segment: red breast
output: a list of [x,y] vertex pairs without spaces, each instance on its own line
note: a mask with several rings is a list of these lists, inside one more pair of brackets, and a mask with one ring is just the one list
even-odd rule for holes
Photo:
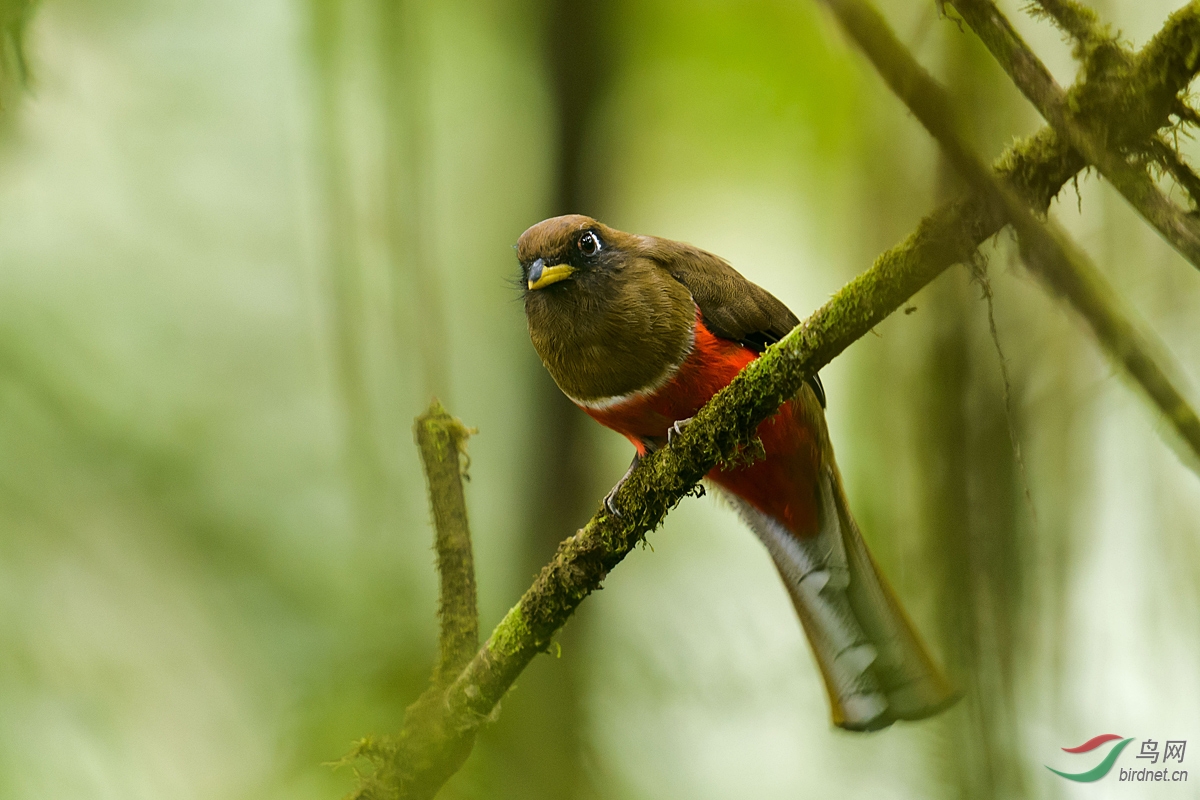
[[[726,490],[740,496],[761,511],[783,522],[792,532],[803,538],[817,533],[819,447],[815,423],[798,399],[784,404],[777,413],[760,424],[757,431],[767,457],[746,465],[714,468],[706,477]],[[628,437],[642,455],[666,442],[668,428],[676,421],[694,416],[702,406],[758,355],[739,343],[717,337],[705,326],[697,310],[692,349],[665,382],[653,389],[594,404],[576,404],[598,422]]]

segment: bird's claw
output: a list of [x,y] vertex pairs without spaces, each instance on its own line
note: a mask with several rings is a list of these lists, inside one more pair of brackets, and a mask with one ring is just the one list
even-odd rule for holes
[[603,503],[604,507],[609,514],[617,518],[621,518],[622,516],[615,506],[614,500],[617,493],[627,480],[642,458],[636,451],[632,460],[624,475],[608,493],[605,497]]
[[669,445],[673,443],[675,437],[682,435],[684,428],[691,423],[694,417],[690,417],[679,420],[676,420],[670,427],[667,432],[667,441]]
[[613,501],[618,490],[624,482],[623,478],[617,485],[613,487],[605,497],[603,501],[604,506],[609,514],[617,518],[621,518],[621,514],[615,506]]

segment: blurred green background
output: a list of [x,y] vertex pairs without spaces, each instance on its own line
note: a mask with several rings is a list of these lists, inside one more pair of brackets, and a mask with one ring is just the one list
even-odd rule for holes
[[[591,214],[618,228],[690,241],[722,255],[804,317],[957,188],[932,143],[813,3],[790,0],[379,0],[49,1],[1,3],[4,120],[0,140],[0,797],[16,800],[338,798],[354,785],[350,770],[327,767],[363,735],[393,731],[427,680],[436,642],[432,533],[410,423],[434,393],[472,426],[469,494],[484,631],[511,606],[560,539],[584,522],[627,464],[629,445],[564,402],[528,344],[511,246],[527,225],[565,210]],[[763,548],[716,500],[688,500],[589,598],[561,636],[562,657],[540,657],[521,678],[443,798],[800,798],[1200,797],[1200,773],[1184,786],[1070,785],[1042,767],[1075,768],[1058,750],[1102,733],[1200,743],[1200,480],[1174,453],[1157,418],[1098,353],[1081,326],[1027,277],[1006,234],[984,248],[1011,383],[1011,417],[978,283],[954,267],[824,371],[834,441],[864,535],[966,696],[950,713],[867,736],[836,731],[793,610]],[[1052,210],[1168,345],[1195,388],[1200,372],[1200,279],[1101,182],[1085,177]],[[925,2],[902,0],[886,8],[901,37],[960,99],[980,153],[990,157],[1041,123],[974,39]],[[1162,23],[1173,4],[1128,0],[1096,6],[1139,47]],[[1074,78],[1068,44],[1008,2],[1003,5],[1065,86]],[[18,42],[23,28],[29,79],[21,91]]]

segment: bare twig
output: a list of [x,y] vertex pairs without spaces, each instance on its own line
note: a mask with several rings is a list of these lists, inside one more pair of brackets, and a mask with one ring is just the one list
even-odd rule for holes
[[823,0],[889,85],[940,144],[946,156],[974,190],[1000,209],[1017,231],[1025,261],[1046,284],[1073,307],[1090,326],[1111,359],[1126,370],[1161,411],[1190,449],[1200,458],[1200,420],[1151,353],[1167,351],[1137,324],[1099,271],[1053,222],[1041,223],[1011,188],[1000,182],[968,148],[959,134],[947,93],[913,58],[874,8],[862,0]]

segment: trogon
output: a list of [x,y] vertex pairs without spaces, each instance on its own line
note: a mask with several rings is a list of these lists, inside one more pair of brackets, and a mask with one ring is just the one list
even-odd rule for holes
[[[744,367],[798,324],[798,319],[782,302],[738,273],[725,260],[683,242],[620,232],[583,215],[566,215],[545,220],[524,231],[517,245],[528,326],[534,348],[559,387],[579,408],[604,425],[626,436],[637,450],[634,461],[661,446]],[[925,718],[952,703],[957,695],[929,654],[867,548],[847,504],[824,418],[824,392],[815,377],[756,430],[766,456],[749,463],[716,466],[705,478],[708,485],[718,488],[766,547],[796,609],[822,675],[836,726],[858,731],[876,730],[897,721]]]

